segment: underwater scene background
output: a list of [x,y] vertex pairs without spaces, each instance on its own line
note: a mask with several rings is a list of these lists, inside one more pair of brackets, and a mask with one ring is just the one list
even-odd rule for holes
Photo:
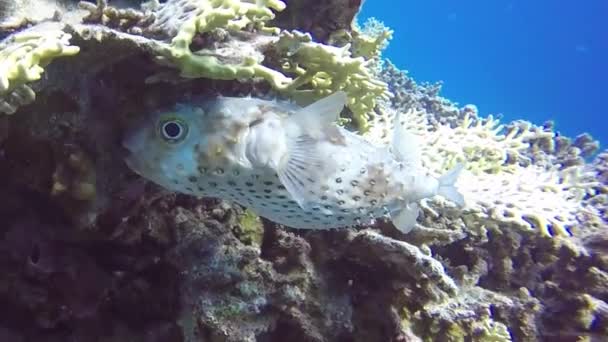
[[469,103],[476,104],[482,114],[503,114],[505,120],[524,119],[540,124],[547,120],[555,120],[557,131],[571,137],[588,131],[605,146],[608,142],[608,122],[605,104],[605,82],[608,77],[608,42],[606,35],[608,27],[604,17],[608,11],[608,2],[599,0],[590,0],[563,3],[549,0],[527,1],[485,1],[481,0],[449,1],[438,0],[412,1],[375,0],[365,2],[358,19],[363,22],[370,17],[376,17],[395,30],[391,43],[383,54],[419,82],[443,82],[442,95],[463,105]]
[[598,140],[606,140],[603,100],[605,73],[605,2],[597,2],[390,1],[362,0],[176,0],[148,1],[0,0],[0,341],[270,342],[539,341],[608,341],[608,150]]

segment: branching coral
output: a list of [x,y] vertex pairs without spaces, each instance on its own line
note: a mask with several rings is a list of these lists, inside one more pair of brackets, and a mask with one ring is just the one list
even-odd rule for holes
[[466,198],[466,209],[463,218],[469,229],[487,226],[516,227],[525,230],[535,230],[546,236],[571,236],[571,229],[580,224],[581,217],[598,216],[599,212],[592,207],[583,207],[582,201],[593,189],[598,184],[590,178],[582,166],[576,165],[562,169],[549,165],[535,165],[530,155],[531,142],[554,140],[554,133],[531,125],[526,122],[515,122],[505,127],[492,117],[481,119],[466,113],[462,121],[454,127],[449,124],[429,123],[427,112],[415,110],[411,106],[407,113],[401,113],[384,105],[371,117],[369,133],[364,136],[374,144],[389,145],[392,137],[392,127],[397,119],[411,132],[418,136],[424,167],[436,176],[440,176],[460,162],[468,168],[460,177],[457,185]]
[[97,5],[81,4],[91,13],[86,20],[124,29],[131,33],[164,40],[151,40],[149,46],[159,63],[178,69],[182,78],[205,78],[221,80],[249,80],[260,78],[268,82],[274,90],[301,103],[305,104],[339,90],[346,91],[348,98],[348,106],[360,130],[364,132],[369,128],[367,122],[379,99],[388,99],[390,95],[386,84],[375,77],[372,64],[377,63],[378,54],[391,32],[385,29],[378,37],[359,34],[355,37],[348,35],[353,43],[340,47],[314,42],[310,34],[297,31],[289,31],[267,26],[269,21],[276,17],[273,11],[282,11],[285,7],[284,2],[277,0],[252,1],[238,0],[170,1],[162,4],[147,5],[150,13],[116,10],[100,0]]
[[347,106],[352,112],[360,131],[365,132],[369,128],[367,123],[370,113],[374,110],[378,99],[388,99],[390,95],[386,84],[374,78],[367,65],[372,62],[361,57],[353,58],[350,53],[350,44],[340,48],[313,42],[310,35],[295,31],[293,32],[283,32],[276,45],[276,49],[280,51],[282,67],[285,72],[295,75],[295,79],[286,86],[278,89],[291,96],[316,98],[325,96],[339,90],[345,91],[348,97]]
[[277,29],[265,27],[265,22],[275,17],[271,9],[282,10],[285,6],[283,2],[276,0],[266,0],[255,4],[238,0],[206,0],[196,4],[198,14],[191,19],[182,24],[178,33],[172,40],[170,47],[162,52],[162,57],[180,68],[182,76],[191,78],[200,77],[229,80],[251,78],[259,75],[270,81],[276,86],[287,80],[283,75],[269,68],[261,66],[261,61],[249,56],[244,55],[236,61],[222,60],[217,51],[191,51],[190,47],[195,35],[208,33],[216,29],[225,29],[231,31],[238,31],[249,25],[256,26],[258,30],[277,33]]
[[545,235],[570,235],[569,229],[578,224],[577,216],[584,210],[580,202],[594,183],[584,179],[584,173],[581,167],[575,166],[565,170],[549,169],[531,164],[527,153],[530,139],[552,139],[553,133],[540,130],[531,130],[525,125],[511,125],[506,132],[502,132],[503,127],[491,118],[473,123],[467,115],[461,125],[455,128],[444,125],[438,126],[436,130],[426,133],[423,158],[427,167],[438,176],[457,163],[464,163],[469,171],[462,176],[458,184],[464,194],[469,208],[473,208],[478,223],[487,223],[488,218],[498,225],[512,225],[526,229],[534,229]]
[[387,27],[381,22],[374,18],[370,18],[365,22],[361,28],[356,28],[353,32],[353,41],[352,46],[353,56],[357,57],[360,56],[366,58],[366,59],[379,58],[382,52],[387,46],[390,40],[392,39],[393,31]]
[[476,175],[469,173],[464,173],[458,183],[459,188],[464,192],[468,207],[476,219],[464,219],[470,224],[476,224],[502,226],[513,226],[527,230],[538,230],[542,235],[551,236],[556,235],[567,236],[571,235],[570,229],[578,224],[578,216],[584,212],[595,214],[582,206],[581,202],[587,191],[593,184],[585,181],[580,174],[580,169],[575,167],[562,171],[547,171],[534,166],[516,168],[513,173],[502,173],[498,175],[483,173]]
[[98,0],[96,4],[82,1],[78,4],[80,8],[87,10],[90,13],[83,18],[83,22],[95,22],[102,23],[107,26],[120,28],[123,30],[128,30],[133,29],[134,33],[142,30],[133,27],[144,24],[148,21],[150,21],[154,18],[148,14],[131,8],[127,9],[119,9],[109,6],[107,0]]
[[70,35],[62,31],[62,25],[54,23],[46,23],[10,36],[0,43],[0,112],[11,114],[17,110],[18,105],[22,105],[32,102],[35,98],[35,94],[26,84],[40,79],[45,67],[55,58],[63,56],[71,56],[79,53],[79,47],[69,45]]
[[[228,80],[261,77],[270,83],[274,89],[290,97],[304,101],[310,101],[327,95],[338,90],[344,90],[348,97],[348,106],[353,113],[359,127],[363,131],[367,130],[367,115],[375,108],[377,98],[388,98],[389,94],[385,83],[374,78],[368,67],[369,61],[362,57],[355,58],[351,56],[350,45],[338,47],[313,42],[311,35],[295,31],[291,32],[283,31],[277,40],[262,36],[255,37],[263,44],[272,43],[283,72],[295,78],[291,78],[276,70],[262,65],[264,56],[251,51],[243,53],[252,47],[250,36],[248,43],[240,44],[235,36],[224,51],[241,51],[237,53],[222,53],[222,49],[191,51],[190,47],[195,35],[211,32],[216,29],[224,29],[230,31],[239,31],[249,25],[257,26],[259,31],[278,34],[278,29],[266,27],[265,22],[275,16],[270,9],[281,10],[285,7],[281,1],[266,1],[261,6],[239,1],[229,1],[226,5],[219,1],[205,1],[198,4],[200,13],[182,25],[176,36],[172,39],[171,46],[162,52],[162,60],[178,66],[183,77],[202,77]],[[367,42],[375,46],[382,43],[386,37],[375,43]]]
[[477,174],[482,172],[491,173],[509,172],[515,170],[519,161],[530,159],[523,153],[529,146],[528,141],[533,138],[546,137],[553,137],[553,132],[540,132],[536,133],[529,131],[527,127],[511,126],[507,129],[491,116],[487,118],[474,120],[470,115],[466,115],[460,125],[454,128],[446,125],[439,125],[434,132],[425,137],[424,147],[428,150],[425,154],[425,165],[438,172],[446,171],[458,163],[465,162],[468,169]]

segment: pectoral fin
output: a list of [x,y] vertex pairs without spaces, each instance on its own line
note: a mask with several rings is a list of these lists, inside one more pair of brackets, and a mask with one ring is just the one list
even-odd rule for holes
[[419,206],[415,203],[410,203],[402,209],[397,212],[392,218],[392,221],[396,228],[405,234],[409,233],[415,226],[417,222],[417,218],[419,214]]
[[312,188],[314,181],[318,181],[319,174],[325,165],[316,152],[316,145],[314,140],[307,136],[303,136],[291,142],[287,159],[277,172],[280,181],[295,201],[304,209],[308,208],[310,203],[314,202],[314,198],[310,193],[310,189]]
[[288,150],[284,160],[277,171],[280,180],[293,199],[304,209],[308,208],[314,202],[318,200],[311,191],[314,187],[314,183],[333,170],[332,161],[326,156],[322,156],[318,150],[319,142],[327,133],[337,119],[346,102],[346,93],[339,91],[300,110],[285,120],[286,124],[288,144]]

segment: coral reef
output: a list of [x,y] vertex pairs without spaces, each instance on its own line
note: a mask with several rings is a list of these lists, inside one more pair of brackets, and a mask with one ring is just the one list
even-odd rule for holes
[[[112,341],[465,341],[603,340],[608,331],[608,156],[588,134],[571,139],[556,134],[550,121],[540,126],[522,121],[501,124],[496,117],[481,117],[474,105],[459,106],[440,96],[440,85],[418,84],[380,55],[392,32],[376,20],[362,26],[352,23],[362,1],[244,0],[179,0],[113,3],[30,0],[0,8],[0,111],[14,115],[0,115],[0,251],[2,255],[0,339],[15,341]],[[193,97],[223,95],[283,96],[304,104],[339,89],[348,93],[348,108],[341,118],[375,144],[390,145],[395,122],[407,125],[420,139],[424,166],[436,176],[460,162],[467,167],[458,184],[467,201],[463,211],[437,199],[423,202],[417,228],[405,236],[384,220],[370,227],[336,231],[301,231],[281,228],[232,203],[168,193],[132,174],[123,163],[121,140],[141,114]]]

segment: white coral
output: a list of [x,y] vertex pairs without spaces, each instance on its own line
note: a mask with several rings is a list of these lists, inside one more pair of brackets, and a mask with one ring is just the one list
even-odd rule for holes
[[506,224],[510,224],[522,229],[531,230],[538,230],[541,234],[549,236],[558,235],[566,236],[570,235],[569,228],[578,224],[577,215],[584,210],[581,203],[584,193],[591,185],[581,180],[580,169],[576,167],[561,171],[547,171],[536,166],[532,165],[527,167],[516,167],[510,172],[505,172],[498,174],[479,173],[475,174],[468,172],[463,173],[457,184],[460,190],[465,194],[466,204],[466,211],[475,215],[482,224],[492,224],[499,226]]
[[[448,125],[429,125],[428,113],[410,110],[401,119],[411,132],[419,136],[424,167],[437,177],[458,163],[464,163],[467,169],[459,178],[457,185],[465,197],[466,204],[462,216],[469,225],[507,227],[515,227],[526,230],[535,230],[546,236],[571,235],[570,228],[579,224],[579,215],[599,215],[582,206],[583,197],[596,184],[585,177],[581,166],[574,166],[564,170],[551,169],[532,164],[526,154],[531,139],[551,138],[553,133],[531,128],[530,124],[511,125],[507,129],[491,116],[485,119],[474,119],[467,115],[458,127],[453,128]],[[386,145],[390,143],[395,112],[383,107],[380,113],[370,119],[370,129],[366,136],[373,143]]]

